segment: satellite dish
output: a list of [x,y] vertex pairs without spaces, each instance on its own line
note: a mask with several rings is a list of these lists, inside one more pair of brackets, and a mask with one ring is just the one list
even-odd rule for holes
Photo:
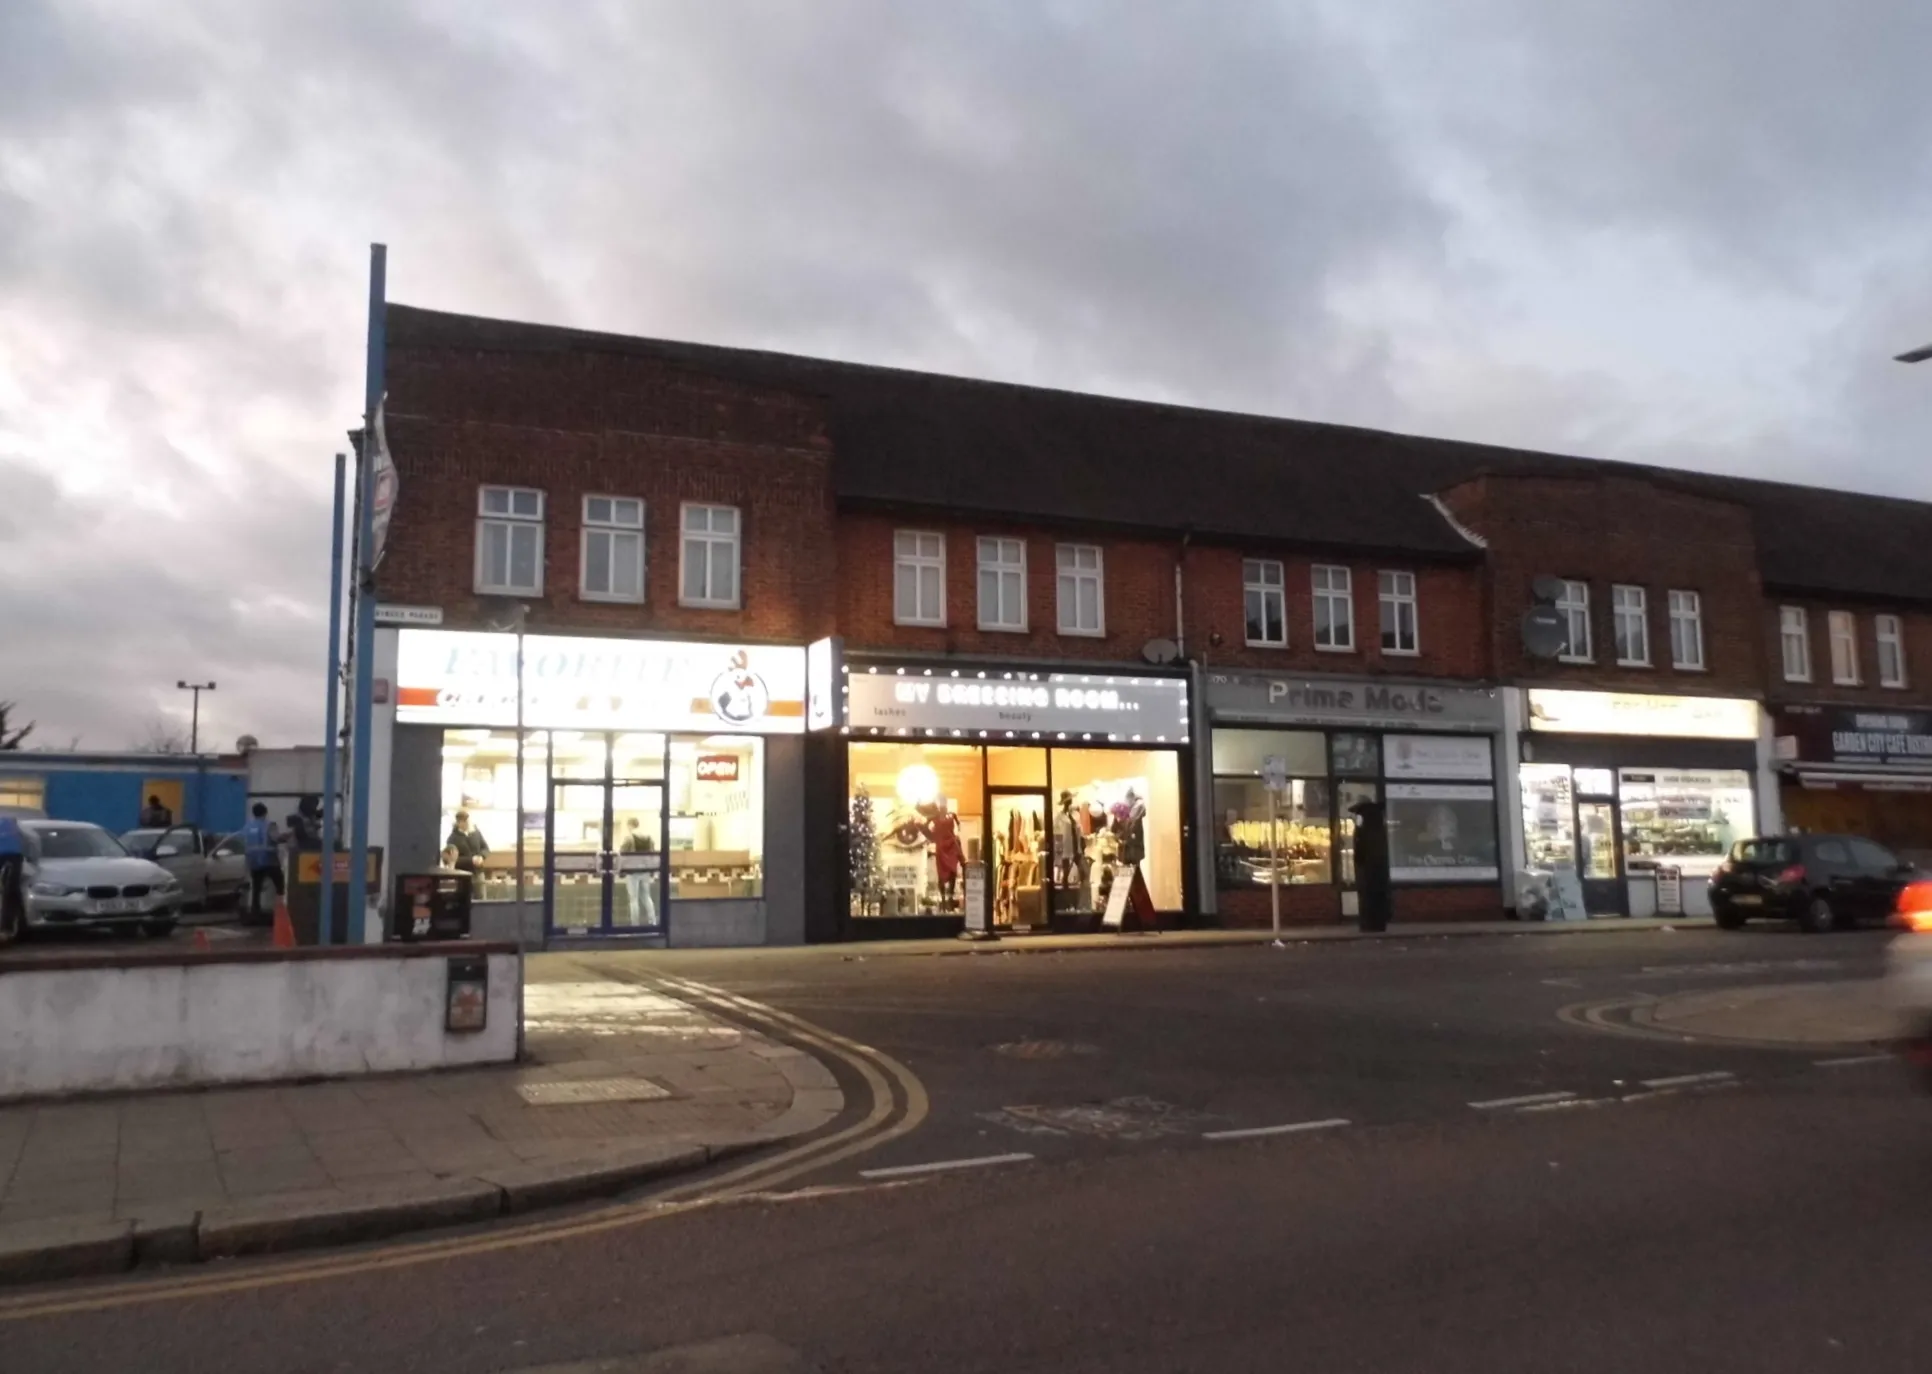
[[1522,640],[1525,652],[1533,658],[1550,659],[1560,656],[1568,646],[1568,631],[1565,617],[1553,607],[1545,605],[1532,608],[1524,616],[1521,623]]
[[1546,605],[1555,603],[1563,596],[1565,588],[1564,580],[1551,575],[1537,575],[1532,582],[1532,592],[1535,600]]
[[1142,652],[1144,659],[1149,663],[1155,665],[1165,665],[1175,663],[1181,656],[1181,652],[1176,642],[1163,638],[1157,638],[1147,642],[1143,647]]
[[255,749],[260,747],[258,738],[250,734],[244,734],[237,739],[236,750],[239,754],[246,755]]

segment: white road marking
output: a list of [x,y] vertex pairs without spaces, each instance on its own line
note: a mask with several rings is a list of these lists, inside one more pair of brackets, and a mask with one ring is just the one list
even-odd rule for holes
[[1030,1153],[1009,1153],[1000,1155],[939,1161],[923,1164],[866,1170],[860,1171],[860,1177],[870,1179],[897,1178],[939,1172],[987,1167],[1034,1160],[1035,1156]]
[[1719,1091],[1739,1089],[1744,1085],[1735,1079],[1726,1078],[1711,1081],[1668,1087],[1624,1095],[1620,1100],[1626,1103],[1691,1094],[1706,1094]]
[[1468,1102],[1468,1106],[1477,1110],[1490,1110],[1525,1107],[1534,1105],[1549,1104],[1575,1099],[1576,1093],[1567,1091],[1556,1091],[1490,1100]]
[[1352,1124],[1350,1120],[1341,1118],[1332,1118],[1269,1126],[1237,1129],[1203,1133],[1201,1138],[1205,1140],[1234,1140],[1281,1135],[1344,1127]]
[[1671,1076],[1641,1081],[1643,1087],[1653,1089],[1662,1089],[1682,1087],[1701,1084],[1712,1084],[1735,1079],[1735,1075],[1728,1071],[1709,1072]]
[[1893,1062],[1896,1057],[1888,1053],[1882,1053],[1826,1059],[1814,1061],[1814,1067],[1844,1067]]
[[1581,1108],[1593,1108],[1611,1104],[1620,1100],[1616,1098],[1576,1098],[1572,1096],[1562,1100],[1549,1101],[1527,1105],[1515,1109],[1517,1114],[1530,1114]]

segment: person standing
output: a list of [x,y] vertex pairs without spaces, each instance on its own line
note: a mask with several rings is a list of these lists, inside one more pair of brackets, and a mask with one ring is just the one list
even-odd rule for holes
[[139,813],[138,824],[143,828],[167,828],[173,826],[173,814],[170,808],[164,805],[157,795],[150,795],[145,806]]
[[1356,818],[1352,844],[1360,929],[1366,932],[1386,931],[1392,914],[1388,839],[1385,808],[1379,801],[1362,800],[1348,809]]
[[257,919],[261,916],[260,901],[264,886],[272,884],[279,902],[286,894],[286,881],[279,848],[281,837],[277,828],[269,818],[267,805],[258,802],[253,806],[251,817],[242,828],[243,843],[249,874],[249,914]]
[[486,840],[472,824],[470,815],[465,809],[455,812],[452,829],[445,843],[446,849],[453,850],[455,856],[454,865],[458,870],[471,874],[473,878],[478,869],[479,861],[489,855],[490,848]]
[[0,813],[0,945],[17,937],[25,922],[24,893],[22,878],[24,859],[24,841],[18,820],[13,815]]
[[[658,923],[655,896],[658,874],[654,865],[648,868],[637,866],[624,874],[630,900],[630,912],[633,923],[646,928],[655,928]],[[655,839],[641,831],[637,817],[627,819],[627,832],[621,846],[621,853],[628,856],[655,854]]]

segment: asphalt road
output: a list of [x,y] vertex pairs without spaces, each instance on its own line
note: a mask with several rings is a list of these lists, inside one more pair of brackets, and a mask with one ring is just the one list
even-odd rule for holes
[[[1889,1063],[1819,1065],[1855,1055],[1694,1044],[1589,1029],[1558,1017],[1565,1007],[1687,988],[1856,976],[1876,969],[1882,937],[1800,938],[1769,932],[1464,940],[1214,951],[922,960],[817,952],[639,959],[629,976],[661,969],[740,993],[889,1051],[920,1075],[933,1113],[915,1133],[809,1181],[829,1190],[673,1213],[560,1239],[265,1288],[242,1266],[230,1292],[27,1318],[0,1301],[0,1363],[23,1370],[513,1370],[760,1332],[805,1368],[846,1371],[1628,1371],[1919,1371],[1932,1344],[1932,1203],[1921,1183],[1932,1160],[1932,1108]],[[860,1172],[998,1154],[1032,1159],[881,1183]],[[1205,1140],[1208,1131],[1341,1119],[1349,1125],[1246,1140]],[[1559,1091],[1590,1101],[1536,1112],[1469,1103]],[[1733,1074],[1649,1096],[1644,1079]],[[679,1369],[751,1369],[746,1363],[685,1363]],[[1021,1057],[994,1047],[1054,1043]]]

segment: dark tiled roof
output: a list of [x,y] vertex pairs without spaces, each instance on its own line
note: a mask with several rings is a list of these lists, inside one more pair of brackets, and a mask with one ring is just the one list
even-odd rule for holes
[[1426,497],[1478,474],[1605,473],[1658,481],[1753,509],[1763,577],[1769,587],[1871,598],[1932,600],[1932,573],[1921,554],[1932,547],[1932,505],[1823,489],[1541,453],[1289,419],[1243,415],[765,352],[508,322],[391,304],[386,317],[391,347],[618,353],[649,358],[727,379],[818,397],[828,406],[838,494],[845,499],[1196,532],[1203,535],[1443,557],[1469,556],[1472,548]]

